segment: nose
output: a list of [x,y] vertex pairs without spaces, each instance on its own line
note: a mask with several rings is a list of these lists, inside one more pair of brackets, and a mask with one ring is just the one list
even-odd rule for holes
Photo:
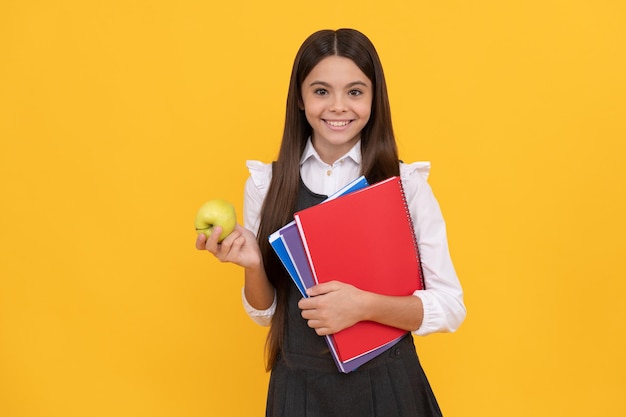
[[347,110],[347,107],[344,100],[344,97],[340,95],[336,95],[333,99],[333,100],[329,109],[330,111],[335,112],[343,112]]

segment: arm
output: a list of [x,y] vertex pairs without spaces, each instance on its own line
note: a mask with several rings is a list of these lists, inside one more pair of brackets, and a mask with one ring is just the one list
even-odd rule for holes
[[319,334],[331,334],[364,320],[370,320],[407,330],[419,335],[424,335],[436,332],[448,332],[456,330],[464,319],[466,313],[463,301],[463,293],[449,254],[445,225],[439,206],[423,174],[404,165],[403,182],[420,251],[424,273],[426,289],[417,291],[411,296],[400,297],[384,296],[363,291],[349,285],[338,282],[331,282],[313,287],[308,295],[317,296],[301,300],[299,306],[303,310],[302,315]]
[[257,310],[267,310],[273,306],[275,295],[274,288],[267,278],[262,263],[261,264],[252,268],[246,268],[244,274],[245,278],[244,291],[245,298],[251,307]]
[[454,332],[465,319],[466,313],[463,297],[463,291],[450,255],[445,222],[439,205],[425,177],[416,171],[411,171],[403,182],[417,237],[425,280],[425,289],[417,291],[413,295],[421,299],[423,307],[423,316],[421,325],[414,333],[421,336],[439,332]]

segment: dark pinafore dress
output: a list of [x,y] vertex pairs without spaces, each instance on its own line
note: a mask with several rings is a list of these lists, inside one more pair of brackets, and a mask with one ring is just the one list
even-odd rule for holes
[[[339,372],[332,358],[324,338],[317,335],[301,316],[301,312],[297,305],[301,295],[293,283],[290,290],[286,322],[284,347],[271,374],[268,393],[266,417],[429,417],[442,415],[434,395],[416,354],[412,336],[408,333],[400,342],[379,356],[349,374]],[[311,192],[301,180],[296,211],[318,204],[327,197]]]

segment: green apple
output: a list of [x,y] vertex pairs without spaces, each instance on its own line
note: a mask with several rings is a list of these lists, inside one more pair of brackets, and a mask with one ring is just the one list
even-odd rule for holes
[[214,227],[218,226],[222,227],[222,232],[218,240],[220,242],[230,234],[234,229],[237,222],[235,209],[232,204],[227,201],[220,199],[214,199],[204,203],[198,211],[195,220],[195,227],[198,234],[202,233],[208,237],[211,236]]

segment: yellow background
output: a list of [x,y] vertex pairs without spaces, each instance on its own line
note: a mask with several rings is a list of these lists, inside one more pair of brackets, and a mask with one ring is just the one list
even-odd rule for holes
[[440,1],[369,1],[263,2],[249,1],[1,0],[0,5],[0,415],[4,417],[141,416],[262,416],[268,376],[262,368],[265,330],[249,321],[240,304],[241,271],[194,250],[193,217],[201,202],[216,197],[230,199],[241,213],[246,159],[273,160],[279,144],[289,72],[296,50],[307,35],[320,28],[355,27],[365,32],[377,46],[386,70],[397,137],[404,161],[432,160],[431,182],[447,220],[452,254],[466,293],[468,318],[458,333],[417,338],[418,350],[446,417],[626,415],[625,271],[626,89],[626,4],[623,0]]

